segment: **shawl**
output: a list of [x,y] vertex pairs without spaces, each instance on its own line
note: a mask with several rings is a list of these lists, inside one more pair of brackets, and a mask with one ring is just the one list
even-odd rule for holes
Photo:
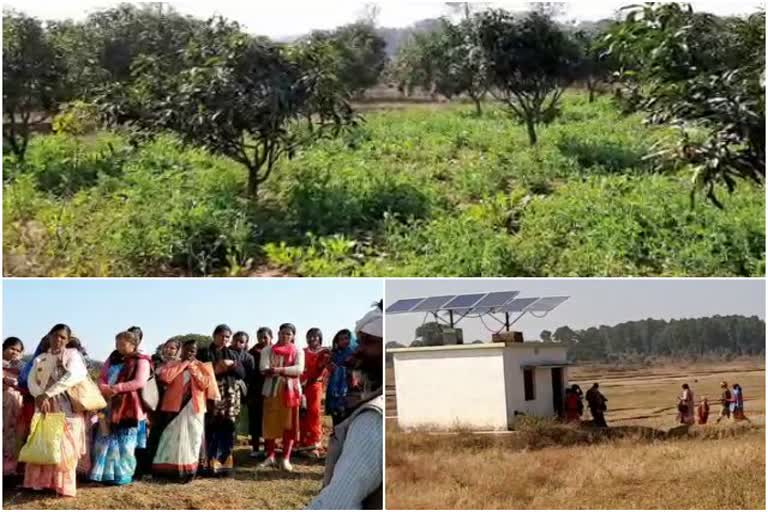
[[348,375],[348,369],[344,366],[344,362],[355,352],[355,348],[351,344],[344,349],[337,349],[332,352],[331,360],[335,367],[328,380],[326,403],[326,409],[328,413],[336,412],[345,409],[344,399],[348,393],[349,380]]
[[[112,425],[127,426],[129,427],[138,425],[139,412],[143,410],[144,407],[138,390],[115,394],[110,400],[111,418]],[[149,362],[151,372],[152,366],[152,361],[150,357],[145,354],[135,352],[125,357],[116,350],[110,354],[108,361],[109,366],[123,363],[115,384],[129,382],[134,379],[138,366],[139,360],[145,360]]]
[[[288,343],[283,345],[275,344],[271,346],[271,352],[272,358],[270,367],[286,367],[295,365],[297,357],[297,348],[293,343]],[[278,379],[284,379],[285,383],[285,389],[283,395],[284,405],[289,408],[295,408],[300,406],[301,402],[301,390],[299,381],[299,377],[283,376],[279,376]]]

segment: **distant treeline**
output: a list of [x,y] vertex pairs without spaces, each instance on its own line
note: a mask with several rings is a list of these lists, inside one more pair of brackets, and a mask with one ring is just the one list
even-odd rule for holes
[[[585,329],[574,330],[567,326],[560,327],[553,332],[545,330],[540,335],[541,340],[568,344],[568,357],[570,361],[624,361],[660,357],[678,357],[688,359],[710,356],[732,357],[761,355],[765,354],[765,321],[755,316],[729,315],[686,319],[666,320],[648,319],[621,323],[613,326],[602,325]],[[389,341],[386,348],[404,347],[400,343]]]
[[[648,319],[621,323],[613,326],[599,326],[575,331],[567,326],[560,327],[551,334],[552,340],[569,344],[568,355],[570,360],[576,361],[599,360],[619,360],[634,356],[667,356],[688,358],[709,355],[736,356],[765,354],[765,322],[756,316],[730,315],[688,319],[668,320]],[[545,330],[541,338],[548,337]]]

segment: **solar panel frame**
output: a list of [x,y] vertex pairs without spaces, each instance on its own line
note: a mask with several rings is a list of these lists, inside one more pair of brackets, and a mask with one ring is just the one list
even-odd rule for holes
[[541,312],[548,312],[553,310],[566,301],[571,297],[567,296],[549,296],[547,297],[543,297],[538,301],[527,309],[528,311]]
[[499,309],[500,312],[521,312],[529,310],[528,308],[539,300],[540,300],[540,297],[527,297],[525,298],[516,298],[506,304]]
[[[419,304],[424,301],[424,297],[420,298],[408,299],[402,299],[398,300],[392,304],[385,310],[385,314],[390,314],[405,313],[410,312],[411,309]],[[403,303],[408,306],[404,309]],[[396,306],[400,305],[400,307]]]
[[478,309],[483,308],[497,308],[506,304],[519,295],[520,291],[504,291],[500,292],[491,292],[473,307]]
[[443,306],[457,296],[455,295],[446,295],[444,296],[432,296],[428,297],[422,302],[410,310],[410,312],[432,312],[444,309]]
[[[487,292],[483,292],[479,293],[467,294],[457,296],[443,306],[444,309],[451,310],[456,310],[468,308],[471,308],[484,298],[487,294]],[[463,302],[459,300],[463,298]],[[458,300],[459,304],[456,304]]]

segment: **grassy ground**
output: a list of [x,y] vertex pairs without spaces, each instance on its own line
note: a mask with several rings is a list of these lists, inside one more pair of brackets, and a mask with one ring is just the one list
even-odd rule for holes
[[136,482],[126,486],[107,486],[90,483],[78,483],[77,496],[73,498],[61,498],[50,492],[3,488],[3,509],[123,509],[127,510],[158,509],[216,509],[243,510],[266,509],[303,509],[320,490],[324,471],[324,461],[311,459],[297,454],[292,458],[294,473],[286,473],[274,468],[265,469],[256,467],[261,459],[249,458],[250,447],[242,445],[235,450],[236,466],[235,477],[226,479],[208,478],[197,478],[188,484],[176,484],[149,480]]
[[[609,401],[608,424],[613,428],[606,434],[599,434],[586,427],[578,429],[549,424],[523,426],[520,431],[496,436],[472,434],[438,435],[422,432],[401,432],[390,421],[387,432],[387,507],[391,509],[509,509],[765,509],[765,377],[763,361],[744,361],[733,364],[699,364],[682,367],[624,370],[595,367],[580,367],[571,372],[570,379],[582,385],[598,380]],[[688,382],[698,394],[714,397],[720,380],[741,383],[747,398],[746,411],[753,425],[729,423],[681,428],[675,424],[674,399],[682,382]],[[388,407],[388,415],[397,411]]]
[[640,115],[621,116],[607,97],[589,105],[582,93],[567,93],[559,120],[539,128],[539,145],[530,148],[524,128],[490,102],[481,118],[474,116],[470,104],[367,104],[363,122],[340,136],[300,150],[293,160],[281,160],[255,200],[244,197],[246,171],[233,161],[180,145],[168,136],[132,149],[123,138],[104,133],[79,139],[48,135],[34,137],[24,166],[7,157],[4,167],[4,271],[6,275],[132,276],[137,275],[192,275],[419,276],[764,275],[765,207],[764,190],[741,183],[732,195],[719,191],[727,208],[719,211],[700,197],[690,206],[690,170],[666,164],[655,170],[643,156],[674,135],[670,129],[647,126]]

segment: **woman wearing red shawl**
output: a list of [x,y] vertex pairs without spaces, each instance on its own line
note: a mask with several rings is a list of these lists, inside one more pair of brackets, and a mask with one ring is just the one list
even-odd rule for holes
[[310,449],[315,456],[319,456],[319,447],[322,436],[322,417],[321,413],[324,382],[327,372],[327,368],[330,361],[330,353],[328,349],[322,346],[322,332],[317,328],[312,328],[307,333],[307,341],[308,347],[304,349],[305,369],[301,376],[301,382],[306,402],[305,409],[301,417],[300,426],[301,434],[300,446],[304,449]]
[[281,437],[283,441],[283,458],[281,464],[282,470],[291,471],[290,456],[294,442],[299,439],[299,411],[301,403],[301,387],[299,379],[304,369],[304,352],[297,349],[294,343],[296,329],[293,324],[287,323],[280,326],[277,343],[262,350],[260,360],[260,370],[265,377],[263,392],[264,397],[263,420],[263,436],[266,444],[267,458],[260,466],[265,467],[276,467],[276,440]]
[[98,385],[108,405],[99,415],[99,423],[92,454],[93,464],[90,474],[90,480],[120,485],[131,483],[137,464],[135,452],[136,448],[145,448],[147,439],[146,413],[139,394],[150,376],[151,366],[150,357],[137,351],[139,340],[133,332],[125,331],[116,335],[116,350],[112,352],[102,369]]

